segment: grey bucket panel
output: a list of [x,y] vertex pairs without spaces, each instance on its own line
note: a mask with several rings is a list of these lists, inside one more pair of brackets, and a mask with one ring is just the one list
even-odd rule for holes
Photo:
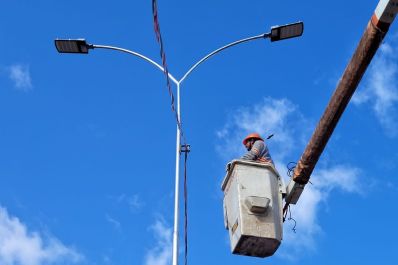
[[232,160],[231,163],[229,170],[227,170],[227,173],[223,180],[221,187],[222,191],[224,191],[227,184],[232,174],[233,170],[236,165],[244,165],[262,168],[270,170],[278,177],[280,178],[279,174],[272,163],[260,163],[251,161],[243,160]]
[[280,180],[280,177],[273,165],[240,160],[233,160],[223,182],[222,187],[224,194],[224,219],[229,232],[231,247],[231,251],[236,254],[261,257],[271,256],[279,246],[282,239],[282,188],[283,184]]

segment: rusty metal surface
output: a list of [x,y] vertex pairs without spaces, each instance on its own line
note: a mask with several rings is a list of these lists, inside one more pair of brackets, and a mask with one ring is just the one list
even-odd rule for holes
[[381,43],[386,33],[377,28],[369,21],[366,29],[354,54],[345,70],[341,79],[338,84],[336,89],[329,102],[326,109],[317,126],[311,138],[294,171],[293,180],[300,184],[307,184],[315,166],[325,147],[338,122],[350,100],[367,68]]

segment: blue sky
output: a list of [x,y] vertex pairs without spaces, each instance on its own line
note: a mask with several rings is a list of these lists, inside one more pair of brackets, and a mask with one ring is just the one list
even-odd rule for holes
[[[170,72],[178,78],[194,63],[209,52],[232,41],[269,31],[271,26],[303,20],[305,24],[304,35],[300,38],[271,43],[267,40],[258,40],[229,49],[201,65],[182,85],[182,117],[185,134],[192,147],[188,162],[189,192],[189,264],[354,264],[395,264],[397,211],[395,204],[398,182],[396,177],[398,156],[398,26],[393,24],[327,146],[298,204],[292,207],[292,215],[297,222],[296,233],[292,232],[292,222],[285,222],[283,243],[274,257],[263,259],[230,255],[228,236],[223,224],[221,183],[226,162],[245,153],[240,141],[248,132],[257,131],[263,135],[274,134],[268,145],[281,175],[286,176],[286,163],[299,159],[378,2],[373,0],[351,1],[170,1],[159,1],[159,17]],[[53,42],[54,38],[85,38],[93,44],[113,45],[137,51],[160,63],[159,50],[153,29],[151,1],[2,0],[0,13],[0,265],[72,264],[83,265],[170,265],[173,215],[176,126],[163,74],[148,63],[126,54],[103,50],[93,50],[87,55],[57,54]]]

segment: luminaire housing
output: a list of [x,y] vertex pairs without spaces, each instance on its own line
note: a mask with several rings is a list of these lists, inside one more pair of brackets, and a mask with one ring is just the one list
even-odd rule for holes
[[56,48],[59,53],[72,53],[87,54],[90,47],[87,43],[85,39],[57,39],[56,38],[55,43]]
[[271,37],[271,42],[276,41],[292,38],[301,36],[303,33],[304,26],[303,22],[295,22],[297,23],[288,24],[280,26],[275,26],[271,28],[271,34],[270,39]]

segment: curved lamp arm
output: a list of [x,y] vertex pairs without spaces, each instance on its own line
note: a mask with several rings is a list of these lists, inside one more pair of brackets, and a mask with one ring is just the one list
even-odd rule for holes
[[[88,54],[90,49],[99,48],[105,49],[109,49],[124,52],[133,55],[142,59],[148,62],[156,67],[164,73],[164,68],[160,65],[151,59],[137,52],[122,48],[113,46],[103,45],[99,45],[91,44],[87,43],[85,39],[54,39],[54,43],[58,52],[63,53]],[[172,80],[174,84],[178,85],[178,82],[175,77],[168,72],[168,77]]]
[[[132,51],[127,49],[111,46],[103,45],[89,45],[89,48],[93,48],[91,49],[97,48],[108,49],[120,51],[133,55],[142,59],[150,63],[155,66],[160,70],[163,72],[164,72],[164,68],[160,65],[151,59],[137,52]],[[177,85],[179,83],[176,79],[172,74],[168,73],[169,78]]]
[[265,33],[263,34],[262,34],[250,37],[233,42],[221,47],[217,49],[205,56],[192,66],[184,75],[179,81],[180,84],[189,76],[194,69],[195,69],[202,63],[214,55],[230,47],[237,45],[241,43],[250,41],[258,39],[264,39],[270,37],[270,34],[272,33]]

